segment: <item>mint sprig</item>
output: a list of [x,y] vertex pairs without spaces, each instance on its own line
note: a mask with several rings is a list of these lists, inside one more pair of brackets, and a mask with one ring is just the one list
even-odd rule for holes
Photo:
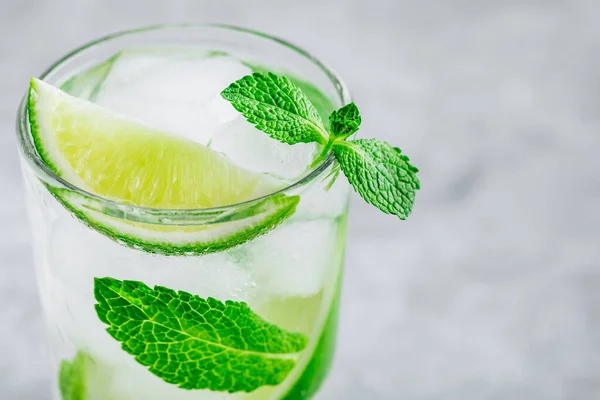
[[101,321],[108,325],[108,333],[122,344],[122,348],[154,374],[169,383],[177,385],[183,389],[204,389],[227,392],[250,392],[264,385],[277,385],[283,382],[293,368],[309,340],[304,335],[286,331],[264,320],[256,314],[243,302],[228,301],[224,303],[213,298],[204,299],[188,293],[157,286],[152,289],[139,281],[121,281],[111,278],[95,278],[96,311]]
[[361,117],[357,106],[352,102],[332,112],[329,118],[329,130],[326,129],[318,112],[304,93],[287,78],[270,73],[256,73],[244,77],[233,83],[221,93],[248,121],[277,140],[291,145],[302,142],[315,142],[323,145],[324,152],[332,151],[341,169],[353,187],[366,201],[385,213],[395,215],[404,221],[411,213],[415,198],[415,193],[420,187],[420,182],[417,176],[418,169],[411,164],[409,158],[401,153],[400,149],[392,146],[386,142],[373,139],[348,140],[360,127]]

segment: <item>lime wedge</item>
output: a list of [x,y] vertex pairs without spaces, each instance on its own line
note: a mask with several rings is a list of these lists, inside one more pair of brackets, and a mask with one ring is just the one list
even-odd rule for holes
[[[126,204],[154,209],[181,210],[211,208],[240,203],[272,193],[282,188],[284,183],[267,175],[248,171],[234,164],[225,156],[189,139],[178,137],[144,125],[84,100],[73,97],[46,83],[34,78],[31,82],[28,101],[28,112],[32,135],[37,151],[46,164],[61,177],[90,193]],[[149,251],[170,254],[198,254],[221,250],[244,242],[271,229],[294,211],[299,198],[280,195],[248,206],[237,219],[226,213],[213,213],[208,223],[167,225],[158,216],[157,223],[127,221],[110,214],[94,204],[94,199],[69,190],[48,188],[58,200],[89,226],[123,243]]]

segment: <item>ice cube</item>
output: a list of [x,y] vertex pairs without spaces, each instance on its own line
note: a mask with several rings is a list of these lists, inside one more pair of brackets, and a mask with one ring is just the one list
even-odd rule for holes
[[286,144],[273,139],[264,132],[258,130],[241,116],[237,116],[232,120],[222,124],[210,142],[209,147],[226,154],[229,158],[242,167],[258,172],[265,173],[290,181],[297,179],[304,174],[318,153],[320,147],[314,143],[300,143],[293,145]]
[[99,104],[163,130],[189,138],[203,144],[207,143],[213,135],[218,125],[234,117],[236,111],[220,97],[220,92],[234,81],[253,71],[233,57],[221,55],[210,57],[190,57],[186,52],[160,52],[124,51],[114,62],[94,101]]
[[294,222],[280,227],[271,233],[255,240],[249,244],[251,270],[257,286],[256,288],[261,297],[265,295],[273,295],[285,297],[309,297],[315,295],[323,288],[330,269],[338,267],[332,264],[336,256],[335,249],[337,230],[337,223],[333,220],[318,220],[303,222]]

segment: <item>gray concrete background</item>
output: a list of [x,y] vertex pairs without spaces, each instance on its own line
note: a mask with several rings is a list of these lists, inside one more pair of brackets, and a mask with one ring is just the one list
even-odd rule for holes
[[600,213],[597,206],[600,195],[600,51],[599,4],[594,0],[412,1],[397,0],[209,1],[83,1],[0,0],[0,245],[0,399],[48,399],[50,380],[44,354],[43,332],[31,261],[13,128],[17,104],[30,76],[36,75],[58,57],[82,43],[115,30],[162,22],[226,22],[274,33],[307,48],[338,70],[351,88],[363,114],[363,136],[378,136],[402,147],[420,168],[423,185],[413,217],[406,224],[382,215],[356,199],[353,203],[340,337],[335,369],[318,399],[492,400],[591,400],[600,398]]

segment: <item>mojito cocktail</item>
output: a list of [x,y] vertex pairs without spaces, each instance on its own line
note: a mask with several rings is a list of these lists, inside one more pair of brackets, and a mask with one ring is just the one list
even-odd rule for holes
[[18,132],[33,240],[35,268],[48,330],[55,377],[54,398],[63,400],[234,399],[309,399],[315,394],[329,371],[334,349],[345,246],[349,183],[371,204],[404,220],[410,211],[419,184],[415,169],[399,149],[373,139],[353,139],[361,119],[342,82],[328,69],[301,49],[266,35],[237,28],[218,26],[176,26],[145,29],[114,35],[80,48],[55,64],[38,79],[33,78],[19,114]]

